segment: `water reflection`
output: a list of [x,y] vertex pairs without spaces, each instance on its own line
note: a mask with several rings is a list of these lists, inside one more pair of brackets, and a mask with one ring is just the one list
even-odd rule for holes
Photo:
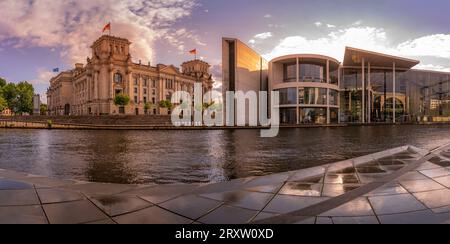
[[263,175],[310,167],[355,157],[399,146],[410,144],[430,149],[450,141],[450,124],[439,126],[387,126],[365,127],[298,129],[282,129],[279,136],[275,138],[259,138],[259,130],[209,131],[90,131],[26,130],[0,130],[0,168],[8,169],[61,178],[70,178],[100,182],[127,183],[155,183],[159,184],[182,183],[201,183],[225,181],[238,178]]

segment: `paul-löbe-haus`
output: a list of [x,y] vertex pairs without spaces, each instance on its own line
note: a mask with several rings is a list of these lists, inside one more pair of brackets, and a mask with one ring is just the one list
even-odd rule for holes
[[280,118],[282,124],[326,124],[349,123],[371,123],[446,122],[450,121],[450,73],[411,69],[420,63],[419,61],[348,47],[345,51],[345,56],[342,63],[330,57],[318,55],[290,55],[276,58],[269,62],[265,61],[260,55],[237,39],[224,38],[222,43],[223,55],[223,92],[230,91],[280,91]]
[[[186,91],[193,95],[195,83],[201,82],[205,93],[213,88],[213,80],[209,71],[210,65],[200,60],[194,60],[183,63],[181,71],[172,65],[159,64],[153,67],[149,64],[133,63],[130,51],[130,42],[126,39],[104,35],[92,44],[92,57],[87,59],[87,65],[76,64],[75,69],[63,72],[50,80],[50,85],[47,94],[50,115],[103,115],[126,114],[132,115],[151,114],[167,114],[171,112],[166,108],[160,108],[157,104],[163,100],[171,100],[172,94],[177,91]],[[129,105],[123,107],[114,105],[115,96],[122,93],[128,95],[131,101]]]

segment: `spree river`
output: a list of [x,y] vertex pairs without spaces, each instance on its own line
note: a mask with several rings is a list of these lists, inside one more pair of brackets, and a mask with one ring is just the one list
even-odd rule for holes
[[197,183],[218,182],[250,176],[257,176],[300,169],[329,163],[409,144],[429,149],[450,142],[450,125],[417,126],[405,125],[403,126],[386,126],[296,129],[281,129],[279,136],[275,138],[259,138],[259,130],[163,131],[88,131],[66,130],[30,130],[0,129],[0,168],[13,170],[57,178],[84,180],[96,182],[125,183],[154,183],[159,184],[182,183]]

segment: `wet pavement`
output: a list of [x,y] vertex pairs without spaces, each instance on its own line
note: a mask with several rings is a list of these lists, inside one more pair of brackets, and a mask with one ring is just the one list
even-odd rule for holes
[[409,146],[405,146],[349,160],[323,166],[260,177],[245,178],[223,183],[178,185],[134,185],[93,183],[71,180],[60,180],[0,169],[0,223],[25,224],[167,224],[247,224],[251,223],[314,224],[355,224],[450,223],[450,146],[446,146],[430,151]]

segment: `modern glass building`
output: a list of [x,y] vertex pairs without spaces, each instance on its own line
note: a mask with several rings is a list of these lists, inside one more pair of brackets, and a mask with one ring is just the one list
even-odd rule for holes
[[[326,124],[349,123],[403,123],[426,122],[450,122],[450,73],[413,69],[420,61],[353,48],[347,46],[342,63],[331,57],[310,54],[290,55],[276,58],[269,62],[268,69],[268,91],[280,91],[280,121],[284,124]],[[260,79],[264,76],[259,76],[254,79],[235,77],[230,71],[228,64],[224,70],[224,92],[229,91],[228,81],[232,79],[233,87],[238,88],[240,83],[248,87],[253,83],[258,87],[265,82]],[[234,59],[246,60],[246,56],[238,53],[232,53],[223,51],[225,61],[231,54]],[[226,80],[230,76],[234,78]]]

